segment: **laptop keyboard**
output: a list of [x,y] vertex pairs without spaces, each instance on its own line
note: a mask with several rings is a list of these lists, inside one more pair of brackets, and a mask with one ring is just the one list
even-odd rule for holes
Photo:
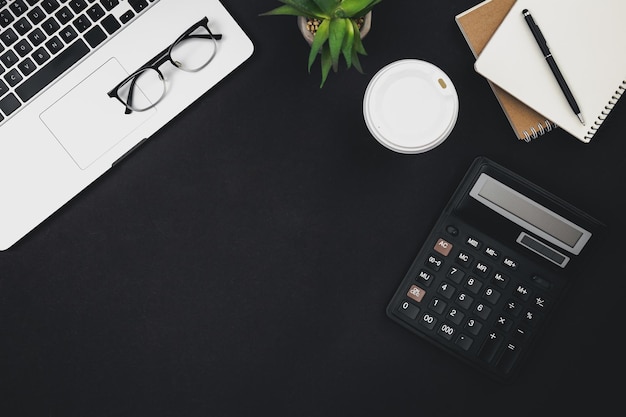
[[157,0],[0,0],[0,124],[5,122],[22,108],[41,91],[63,74],[77,62],[88,55],[144,12]]

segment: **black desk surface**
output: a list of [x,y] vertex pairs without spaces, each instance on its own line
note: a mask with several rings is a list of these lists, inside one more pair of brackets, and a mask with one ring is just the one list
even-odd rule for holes
[[[254,56],[144,145],[8,251],[0,253],[0,416],[277,416],[508,415],[598,415],[621,406],[620,381],[625,371],[623,349],[623,303],[626,286],[623,195],[626,159],[626,104],[620,102],[591,144],[584,144],[559,130],[530,143],[517,140],[486,81],[473,71],[473,57],[453,18],[479,0],[386,0],[374,10],[373,27],[364,44],[369,54],[361,60],[367,74],[341,70],[320,90],[318,65],[307,75],[308,47],[297,31],[295,18],[257,16],[279,4],[275,0],[223,2],[256,44]],[[385,307],[448,198],[473,159],[483,154],[532,180],[609,224],[604,250],[573,276],[574,285],[520,378],[511,386],[499,385],[399,327],[385,316]],[[422,155],[401,155],[383,148],[368,132],[362,117],[362,97],[370,78],[383,66],[404,57],[426,60],[442,68],[454,82],[460,98],[460,114],[454,131],[440,147]]]

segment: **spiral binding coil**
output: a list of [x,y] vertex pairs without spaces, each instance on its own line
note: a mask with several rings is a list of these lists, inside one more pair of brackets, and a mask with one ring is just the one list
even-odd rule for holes
[[594,122],[591,126],[585,137],[586,140],[590,140],[595,134],[608,115],[617,103],[620,98],[626,90],[626,81],[625,79],[615,92],[601,113]]
[[[541,136],[548,132],[552,131],[553,129],[558,127],[557,125],[547,120],[542,123],[538,123],[536,127],[532,125],[528,130],[524,130],[524,136],[523,140],[528,142]],[[530,134],[529,132],[530,129]]]

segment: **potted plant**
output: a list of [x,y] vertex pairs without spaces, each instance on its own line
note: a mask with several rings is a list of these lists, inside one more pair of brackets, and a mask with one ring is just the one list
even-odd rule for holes
[[296,16],[301,19],[317,20],[313,28],[308,28],[314,35],[310,42],[311,48],[308,59],[308,71],[310,72],[312,65],[318,56],[320,56],[322,77],[320,88],[324,85],[331,68],[337,73],[340,57],[344,59],[348,68],[354,67],[363,74],[358,55],[367,55],[361,40],[364,35],[360,30],[364,27],[369,28],[369,20],[365,21],[365,17],[371,19],[371,9],[383,0],[279,0],[283,5],[261,15],[287,15]]

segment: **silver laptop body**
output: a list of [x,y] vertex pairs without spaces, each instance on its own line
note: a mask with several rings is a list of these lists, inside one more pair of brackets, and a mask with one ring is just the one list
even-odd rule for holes
[[[23,32],[35,39],[34,33],[46,33],[55,30],[51,22],[32,23],[29,18],[39,16],[30,9],[37,6],[43,9],[45,0],[0,0],[0,10],[10,10],[3,16],[15,19],[0,29],[1,44],[0,55],[0,79],[13,97],[4,101],[0,110],[0,238],[0,250],[6,250],[114,165],[120,158],[150,136],[251,56],[254,45],[218,0],[121,0],[117,1],[85,0],[87,7],[96,6],[89,15],[87,9],[80,11],[81,1],[59,2],[59,6],[78,7],[78,13],[55,34],[64,43],[64,27],[85,24],[68,43],[82,41],[80,54],[85,54],[59,77],[49,82],[41,77],[36,81],[44,87],[38,92],[26,91],[33,88],[31,84],[21,90],[8,86],[29,67],[27,59],[44,58],[47,51],[54,60],[54,54],[45,49],[45,41],[28,51],[28,43],[12,42],[11,35]],[[127,113],[123,104],[107,94],[116,85],[170,45],[192,25],[206,16],[211,33],[221,34],[214,57],[207,66],[195,72],[184,72],[167,61],[159,67],[165,78],[166,93],[158,103],[146,110]],[[103,26],[100,9],[126,22],[109,38],[102,40],[102,34],[113,29],[90,30],[97,26]],[[98,43],[94,50],[85,53],[84,44]],[[19,62],[11,65],[12,50]],[[19,102],[20,94],[27,97],[26,103]],[[55,4],[45,3],[46,8]]]

